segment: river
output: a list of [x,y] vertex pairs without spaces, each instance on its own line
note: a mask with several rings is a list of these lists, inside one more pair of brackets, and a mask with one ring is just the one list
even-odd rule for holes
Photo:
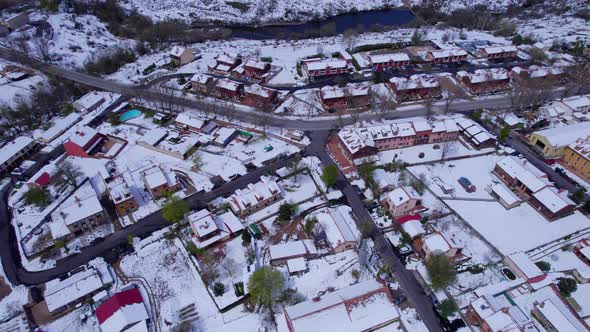
[[269,39],[276,39],[292,37],[298,38],[305,37],[317,37],[320,32],[324,35],[336,35],[350,29],[364,30],[375,26],[386,27],[392,27],[404,25],[410,23],[415,17],[413,13],[407,9],[389,9],[383,10],[349,13],[331,17],[317,21],[308,22],[296,24],[271,25],[254,28],[246,27],[232,27],[231,37],[236,38],[260,40]]

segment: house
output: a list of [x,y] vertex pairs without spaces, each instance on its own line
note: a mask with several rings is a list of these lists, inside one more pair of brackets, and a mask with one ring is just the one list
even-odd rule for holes
[[503,261],[518,277],[526,280],[533,289],[539,289],[552,283],[554,279],[548,277],[547,273],[543,272],[524,252],[518,252],[513,254],[506,256]]
[[519,307],[513,305],[503,296],[496,297],[486,294],[471,302],[467,310],[467,315],[470,319],[472,324],[480,326],[482,331],[487,332],[525,331],[529,331],[536,330],[534,322],[523,313]]
[[68,241],[74,238],[91,232],[98,226],[108,223],[108,218],[88,178],[76,189],[73,194],[63,201],[50,215],[50,222],[48,223],[50,231],[54,240],[61,240]]
[[522,203],[522,200],[514,193],[502,183],[500,183],[491,185],[486,188],[488,192],[493,197],[498,200],[501,205],[508,209],[518,206]]
[[[358,165],[374,159],[379,151],[403,148],[413,146],[418,144],[435,143],[457,139],[459,132],[457,124],[452,120],[436,121],[430,122],[426,127],[421,124],[424,122],[394,122],[393,121],[381,121],[363,122],[359,124],[342,128],[337,135],[338,140],[335,146],[348,162],[354,165]],[[415,125],[420,125],[417,129]]]
[[564,67],[548,66],[539,67],[541,66],[532,65],[532,66],[525,68],[518,66],[511,68],[510,75],[514,82],[524,87],[537,87],[550,84],[558,83],[565,75]]
[[301,141],[305,137],[305,133],[303,131],[295,129],[289,129],[286,135],[289,139],[297,141]]
[[197,147],[203,141],[208,142],[204,137],[202,140],[200,136],[190,133],[178,133],[174,136],[170,135],[168,130],[158,127],[150,130],[143,135],[137,142],[138,145],[161,153],[169,155],[173,157],[185,160],[193,154]]
[[4,21],[5,25],[9,28],[9,30],[13,31],[29,23],[30,21],[28,14],[29,13],[23,12],[17,14],[10,17]]
[[426,55],[426,60],[432,63],[454,63],[466,61],[468,54],[466,50],[462,48],[458,48],[454,49],[449,49],[437,50],[429,51]]
[[148,314],[141,294],[138,288],[134,287],[116,293],[103,303],[98,306],[95,310],[95,314],[97,318],[101,331],[105,332],[138,331],[148,331],[147,323],[150,318]]
[[418,215],[409,215],[396,218],[395,222],[401,225],[401,229],[413,239],[419,238],[426,234],[426,231],[421,221],[421,217]]
[[179,46],[174,46],[171,50],[169,54],[170,58],[170,61],[173,66],[179,67],[189,63],[193,60],[193,52],[191,48],[187,48]]
[[240,100],[244,93],[244,84],[228,79],[222,78],[216,81],[214,94],[218,97],[224,99],[229,99]]
[[373,71],[381,71],[389,69],[408,65],[410,64],[410,60],[409,56],[405,53],[387,53],[383,54],[375,54],[367,56]]
[[531,206],[549,220],[552,221],[570,214],[575,210],[576,204],[568,198],[566,192],[562,192],[557,190],[548,179],[546,174],[529,163],[525,160],[520,160],[512,156],[508,156],[498,161],[492,172],[497,176],[520,198],[529,202]]
[[300,275],[308,271],[309,271],[305,258],[301,257],[297,258],[291,259],[287,261],[287,268],[290,276],[296,275]]
[[476,149],[480,149],[494,147],[496,146],[496,140],[487,130],[477,123],[469,119],[464,119],[457,124],[460,132],[465,139],[473,145]]
[[240,220],[230,211],[214,217],[208,210],[203,209],[192,213],[187,216],[193,235],[192,240],[198,248],[205,248],[209,246],[233,237],[244,229],[244,226]]
[[244,75],[251,78],[255,78],[259,79],[268,74],[271,68],[271,64],[267,62],[258,61],[254,60],[246,60],[243,65],[244,71]]
[[324,109],[329,110],[335,110],[356,109],[366,107],[370,105],[370,90],[367,86],[354,85],[350,85],[346,87],[325,86],[320,89],[319,92],[320,101]]
[[276,103],[278,96],[278,91],[273,89],[267,88],[257,84],[253,84],[244,87],[244,97],[242,101],[244,104],[255,107],[271,107]]
[[540,321],[546,331],[555,332],[563,331],[582,332],[586,330],[579,324],[573,324],[568,317],[572,313],[564,313],[562,308],[557,306],[553,303],[554,299],[546,299],[546,300],[535,304],[535,306],[532,312],[533,316]]
[[282,199],[283,197],[282,191],[276,181],[264,176],[262,176],[260,181],[254,184],[250,184],[245,188],[236,190],[229,198],[230,207],[233,212],[241,217],[246,216],[272,204]]
[[391,216],[395,218],[413,213],[416,209],[421,207],[421,197],[412,187],[404,186],[395,189],[382,195],[380,199],[381,203]]
[[584,122],[565,126],[555,127],[534,132],[528,137],[529,144],[538,151],[546,158],[560,158],[564,156],[566,148],[570,145],[576,142],[577,139],[590,136],[590,122]]
[[105,136],[101,134],[93,128],[86,126],[78,127],[75,132],[68,137],[63,144],[65,151],[67,155],[85,158],[89,158],[95,151],[97,146],[101,143]]
[[217,74],[224,75],[228,75],[238,66],[242,63],[241,57],[227,54],[219,54],[215,59],[213,63],[209,64],[209,71]]
[[215,137],[211,144],[221,147],[225,147],[238,135],[238,131],[236,129],[228,127],[218,127],[218,129],[211,134]]
[[292,241],[280,244],[271,245],[269,248],[270,261],[271,265],[276,266],[282,265],[286,264],[289,260],[300,258],[312,258],[317,256],[317,249],[314,244],[312,240],[304,240]]
[[408,78],[402,77],[394,77],[390,79],[388,86],[395,95],[398,102],[401,102],[417,100],[429,98],[434,98],[440,96],[441,90],[438,79],[431,75],[427,74],[416,74]]
[[303,70],[310,80],[317,77],[333,76],[347,74],[349,70],[348,68],[348,64],[345,60],[329,59],[322,60],[320,59],[311,59],[303,61]]
[[340,206],[335,208],[326,208],[317,213],[313,214],[313,217],[317,218],[318,224],[325,236],[329,248],[336,253],[355,248],[360,240],[360,234],[350,213],[350,208],[344,206]]
[[425,259],[429,259],[433,254],[442,254],[453,260],[456,264],[457,263],[463,262],[471,258],[462,254],[462,249],[452,246],[442,233],[438,232],[425,236],[421,239],[415,241],[418,251],[422,253]]
[[518,50],[515,46],[511,45],[504,45],[502,46],[497,46],[479,47],[476,52],[477,56],[482,58],[489,59],[499,59],[516,58]]
[[83,113],[87,113],[95,110],[106,101],[104,95],[96,91],[91,91],[79,99],[75,101],[72,105],[76,111]]
[[0,176],[8,173],[17,166],[17,164],[23,160],[35,151],[37,146],[36,142],[32,138],[25,136],[20,136],[0,147]]
[[464,71],[460,71],[456,73],[457,78],[468,91],[475,94],[492,93],[507,90],[509,87],[510,78],[506,69],[502,68],[493,68],[491,69],[478,69],[471,73]]
[[114,204],[117,212],[120,216],[126,215],[138,209],[138,205],[135,198],[132,194],[126,179],[121,176],[116,176],[110,178],[106,180],[106,184],[108,193],[111,200]]
[[98,269],[88,266],[83,266],[59,278],[51,280],[45,284],[44,297],[49,313],[54,314],[58,314],[85,301],[109,286],[113,283],[112,277],[108,274],[108,270],[105,269],[104,273],[100,273]]
[[175,119],[175,125],[178,129],[191,131],[196,133],[200,133],[209,134],[217,127],[216,123],[205,118],[200,117],[187,112],[184,112],[177,115]]
[[42,133],[39,137],[36,138],[39,142],[47,144],[58,138],[60,136],[82,119],[79,113],[72,112],[66,116],[52,119],[53,125]]
[[193,75],[190,81],[191,83],[192,90],[197,93],[208,94],[212,92],[215,84],[215,80],[211,76],[203,74],[198,73]]
[[180,183],[175,175],[159,166],[154,166],[145,170],[141,171],[141,173],[144,183],[146,189],[154,200],[157,200],[167,195],[175,192],[181,189]]
[[338,58],[345,61],[349,64],[351,64],[353,60],[353,56],[348,52],[343,50],[339,51],[338,52]]
[[375,279],[357,283],[351,286],[331,292],[286,308],[283,313],[276,316],[277,332],[331,331],[377,331],[399,320],[400,315],[394,303],[393,297],[388,287]]

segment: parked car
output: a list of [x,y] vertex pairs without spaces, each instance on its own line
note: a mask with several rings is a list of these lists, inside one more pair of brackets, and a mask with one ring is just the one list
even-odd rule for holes
[[476,186],[471,183],[470,180],[464,177],[460,177],[458,180],[458,181],[465,190],[469,193],[475,192],[476,190]]
[[400,246],[399,251],[400,255],[404,256],[412,254],[413,250],[410,246],[406,245],[401,247]]

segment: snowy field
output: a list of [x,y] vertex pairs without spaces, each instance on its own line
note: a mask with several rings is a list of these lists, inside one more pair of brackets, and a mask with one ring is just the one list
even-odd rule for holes
[[[411,165],[419,163],[436,162],[441,160],[442,152],[443,151],[442,146],[446,143],[437,143],[437,144],[428,144],[420,145],[399,149],[383,151],[379,152],[379,163],[387,163],[393,160],[402,161]],[[496,150],[493,148],[486,148],[479,150],[474,149],[463,144],[459,141],[452,141],[445,144],[451,144],[444,159],[468,156],[475,156],[488,154]],[[420,152],[425,154],[421,159],[419,156]],[[435,145],[436,145],[440,148],[434,149]]]
[[517,207],[507,210],[497,202],[479,202],[460,200],[445,200],[446,203],[477,231],[496,247],[501,253],[505,255],[520,251],[529,251],[548,243],[559,240],[571,234],[590,228],[590,220],[578,212],[552,222],[548,221],[528,204],[524,203]]
[[[3,77],[0,77],[0,88],[2,92],[0,95],[0,105],[15,106],[16,102],[20,100],[27,101],[31,93],[40,86],[45,84],[47,81],[45,76],[39,75],[34,75],[19,81],[15,81],[11,82]],[[0,65],[6,64],[2,61],[0,61]]]

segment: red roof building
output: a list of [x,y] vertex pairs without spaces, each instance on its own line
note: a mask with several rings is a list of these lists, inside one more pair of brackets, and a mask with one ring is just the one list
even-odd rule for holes
[[145,330],[147,331],[146,321],[149,317],[145,308],[141,294],[137,288],[133,288],[115,294],[96,309],[95,313],[102,331],[124,331],[138,324],[142,324],[146,326]]
[[51,177],[49,173],[45,172],[44,172],[34,181],[36,184],[42,187],[44,187],[48,185],[51,181]]

